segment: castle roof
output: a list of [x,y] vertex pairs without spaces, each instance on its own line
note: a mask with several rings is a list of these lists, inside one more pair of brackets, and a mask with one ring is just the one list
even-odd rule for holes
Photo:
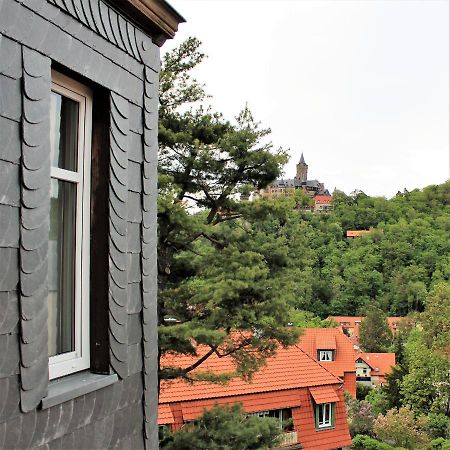
[[300,164],[306,164],[304,159],[303,152],[301,153],[301,157],[299,163]]
[[299,179],[296,178],[292,179],[278,179],[272,182],[270,186],[279,188],[300,187],[305,186],[309,187],[313,187],[319,189],[320,189],[321,185],[319,181],[317,180],[310,180],[302,181]]

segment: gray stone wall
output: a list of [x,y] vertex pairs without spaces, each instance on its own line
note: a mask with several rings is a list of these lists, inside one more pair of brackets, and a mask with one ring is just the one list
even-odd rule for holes
[[[157,425],[156,225],[157,116],[159,49],[148,36],[101,0],[0,0],[0,449],[67,448],[157,448]],[[39,407],[48,390],[47,326],[47,254],[49,219],[49,108],[51,67],[54,62],[79,74],[110,91],[109,237],[109,308],[108,312],[111,373],[116,373],[120,379],[112,385],[45,409]]]

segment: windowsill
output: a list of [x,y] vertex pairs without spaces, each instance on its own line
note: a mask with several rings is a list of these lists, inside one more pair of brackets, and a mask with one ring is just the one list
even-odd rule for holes
[[48,389],[48,395],[42,399],[41,405],[42,409],[46,409],[50,407],[54,406],[108,386],[114,383],[118,380],[118,376],[116,374],[108,375],[94,374],[86,371],[75,373],[49,382]]
[[335,429],[335,426],[333,425],[324,427],[318,428],[316,428],[316,432],[326,431]]

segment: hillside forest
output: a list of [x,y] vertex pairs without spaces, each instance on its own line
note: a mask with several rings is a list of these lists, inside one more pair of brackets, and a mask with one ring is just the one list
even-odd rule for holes
[[[232,375],[249,379],[281,345],[293,345],[304,327],[335,326],[326,319],[329,315],[365,315],[360,338],[363,351],[395,351],[397,364],[383,387],[359,393],[357,399],[348,401],[348,417],[355,448],[447,448],[450,431],[450,347],[450,240],[450,182],[399,193],[392,198],[371,197],[358,190],[354,195],[333,191],[333,212],[317,214],[298,208],[311,200],[298,190],[292,198],[260,199],[256,193],[281,175],[289,152],[270,143],[270,130],[256,121],[246,105],[232,122],[208,106],[206,88],[192,76],[194,69],[205,58],[199,40],[190,38],[164,56],[161,73],[159,138],[158,261],[159,378],[226,382]],[[234,358],[237,373],[218,375],[202,370],[202,363],[213,353]],[[388,315],[405,316],[396,335],[392,336],[381,318]],[[188,354],[198,359],[188,367],[178,367],[176,354]],[[368,234],[351,240],[346,237],[347,230],[371,230]],[[203,357],[196,354],[196,344],[208,348]],[[239,411],[228,411],[231,424]],[[165,364],[165,357],[172,355],[171,364]]]

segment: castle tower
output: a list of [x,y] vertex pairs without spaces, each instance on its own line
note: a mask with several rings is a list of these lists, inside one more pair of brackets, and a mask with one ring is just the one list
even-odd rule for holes
[[304,157],[302,152],[300,160],[296,167],[296,176],[295,178],[303,182],[307,180],[308,165],[305,162]]

